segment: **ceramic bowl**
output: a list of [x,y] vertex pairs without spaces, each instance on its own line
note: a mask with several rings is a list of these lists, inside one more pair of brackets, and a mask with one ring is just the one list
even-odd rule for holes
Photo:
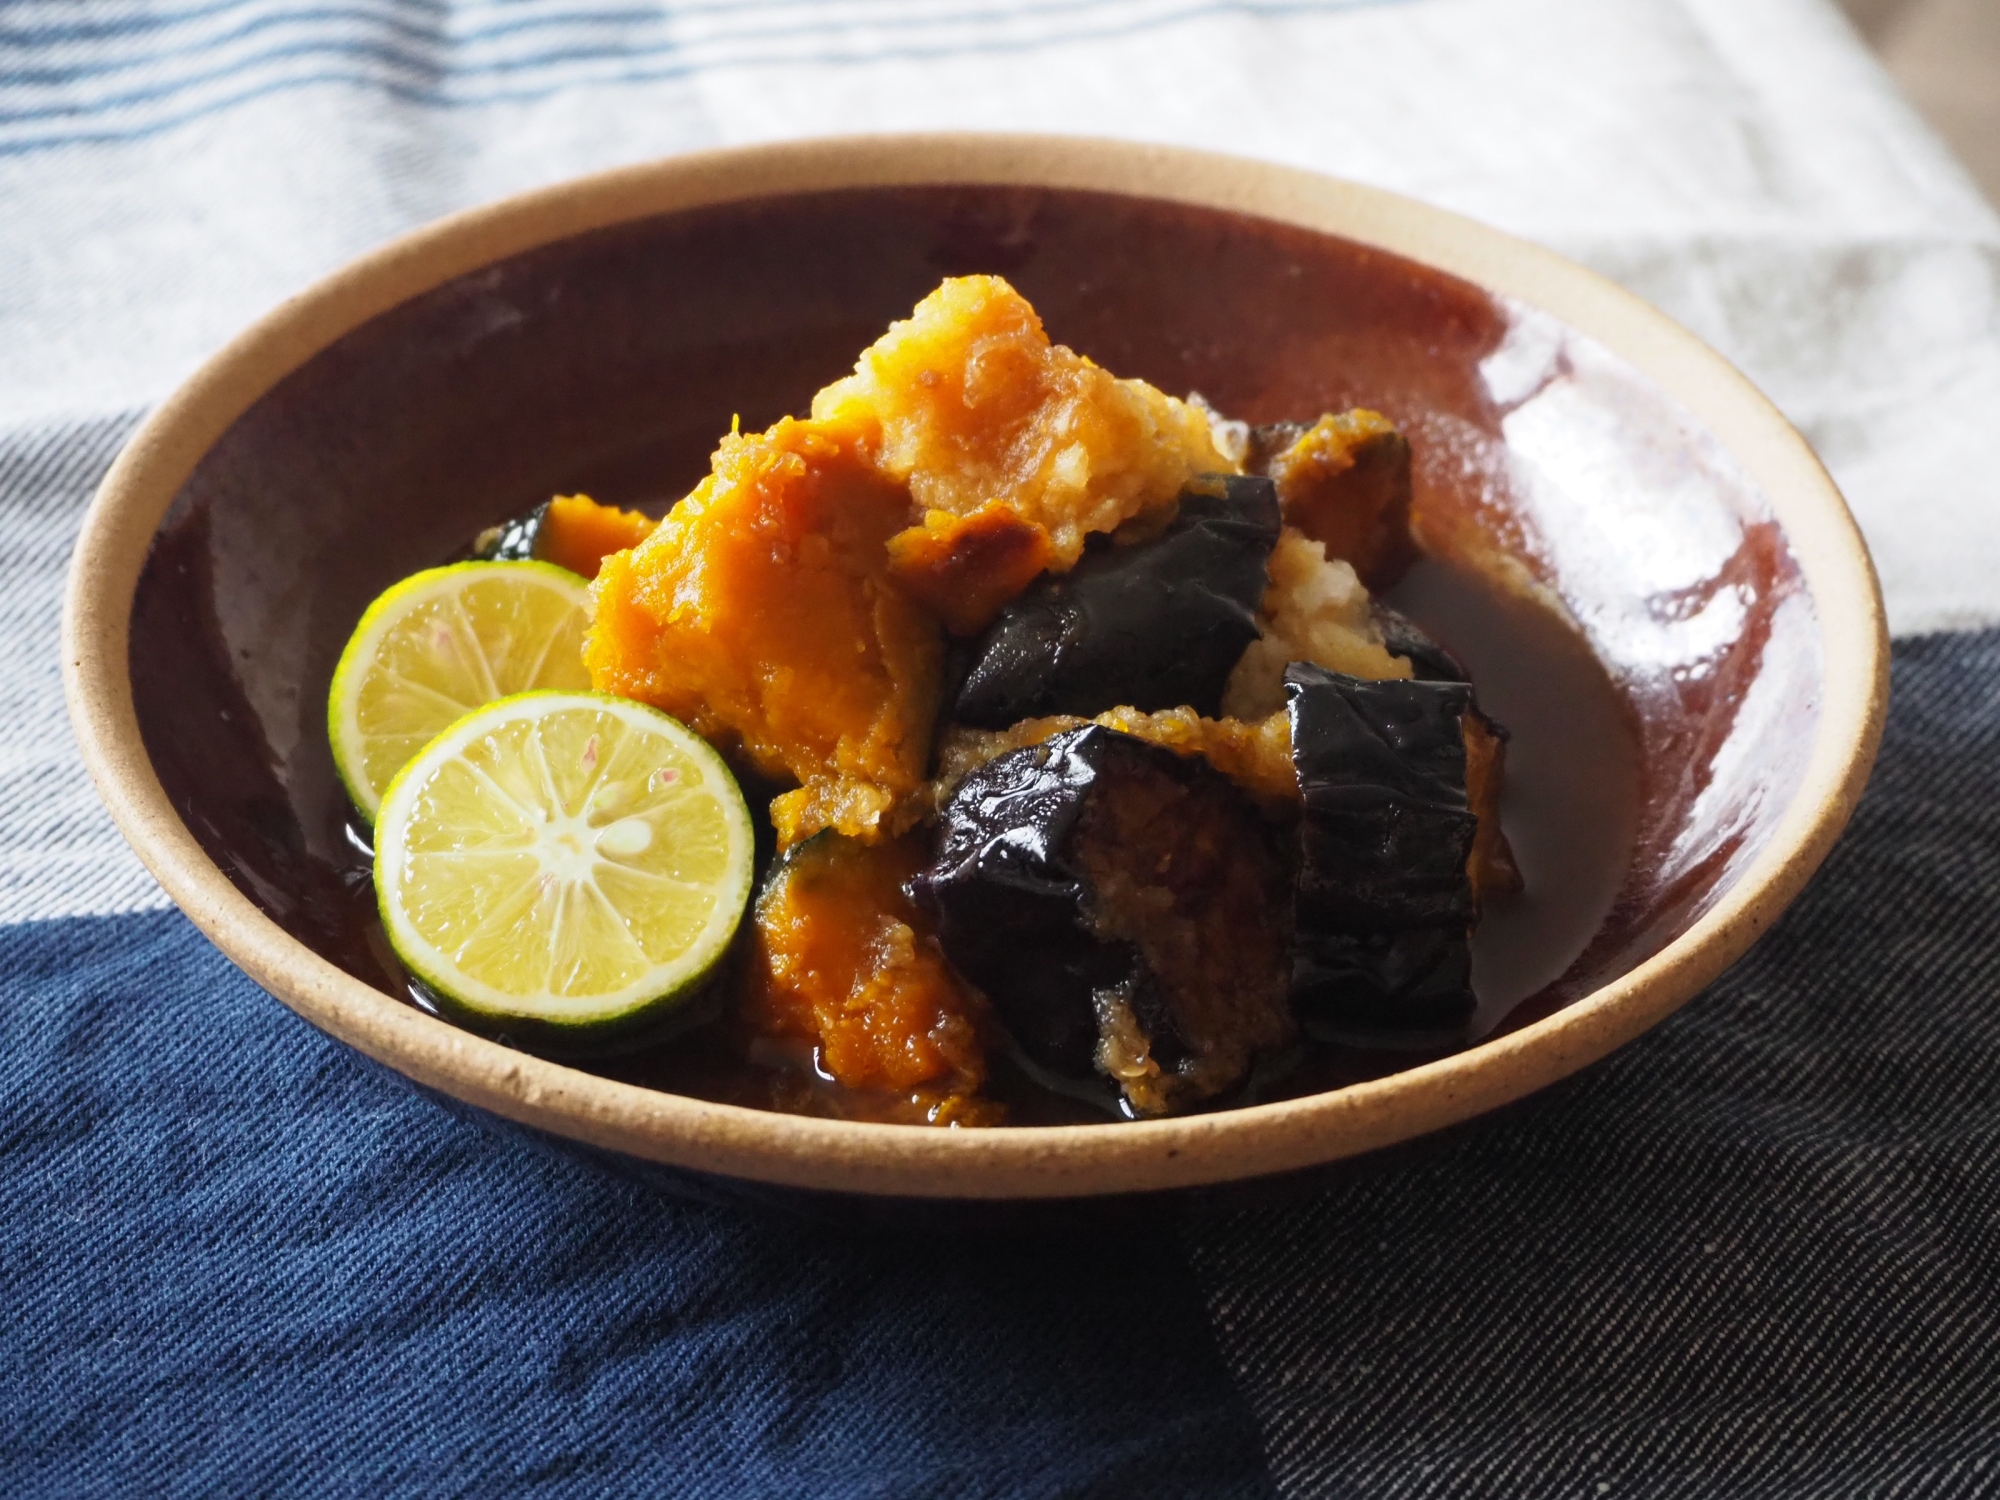
[[[247,974],[316,1025],[431,1092],[545,1133],[713,1180],[895,1199],[1066,1199],[1230,1183],[1366,1152],[1478,1114],[1569,1074],[1655,1024],[1739,957],[1817,867],[1859,796],[1879,735],[1887,679],[1883,612],[1867,554],[1842,500],[1803,440],[1735,370],[1653,309],[1558,257],[1466,220],[1380,191],[1278,167],[1178,150],[1055,138],[932,136],[815,142],[678,158],[553,187],[455,217],[385,246],[279,308],[212,359],[137,433],[95,497],[74,556],[65,621],[66,684],[82,751],[114,818],[173,899]],[[1177,1120],[952,1131],[807,1118],[723,1104],[543,1060],[451,1028],[395,994],[324,739],[323,701],[338,649],[369,598],[399,576],[447,557],[477,528],[561,490],[660,508],[693,482],[733,415],[754,428],[792,411],[946,273],[1005,273],[1036,303],[1053,335],[1107,366],[1261,421],[1365,403],[1411,434],[1426,563],[1398,597],[1470,659],[1488,707],[1516,730],[1507,817],[1531,884],[1528,899],[1481,929],[1482,1042],[1449,1055],[1354,1055],[1299,1096]]]

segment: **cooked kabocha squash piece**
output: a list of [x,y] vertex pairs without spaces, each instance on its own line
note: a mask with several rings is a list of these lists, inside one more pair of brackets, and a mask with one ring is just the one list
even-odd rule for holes
[[1150,711],[1184,706],[1211,718],[1220,711],[1224,685],[1259,630],[1257,608],[1268,590],[1266,566],[1279,535],[1278,505],[1270,480],[1215,474],[1184,487],[1172,520],[1140,541],[1127,543],[1119,536],[1096,538],[1074,569],[1046,575],[1005,607],[975,645],[951,714],[960,723],[998,729],[1027,718],[1054,715],[1090,716],[1118,706]]
[[1479,912],[1473,860],[1481,822],[1469,782],[1474,760],[1497,800],[1495,744],[1466,684],[1416,681],[1363,681],[1300,662],[1286,671],[1293,756],[1305,809],[1299,825],[1293,1004],[1308,1029],[1422,1031],[1454,1028],[1472,1013],[1469,934]]
[[939,941],[955,966],[984,991],[1030,1064],[1076,1084],[1094,1082],[1133,1115],[1158,1116],[1193,1106],[1241,1085],[1258,1059],[1288,1046],[1297,1033],[1285,1000],[1290,971],[1288,874],[1273,833],[1246,795],[1203,763],[1099,725],[1087,725],[1002,755],[969,772],[941,812],[941,838],[936,860],[910,883],[913,897],[938,920]]
[[745,966],[745,1016],[753,1027],[768,1034],[801,1038],[815,1044],[820,1068],[851,1089],[922,1093],[934,1124],[962,1117],[987,1074],[980,1030],[981,1002],[946,962],[926,918],[904,893],[904,884],[928,862],[928,840],[914,835],[869,846],[828,831],[796,846],[774,868],[754,907],[754,929]]
[[658,524],[643,513],[598,504],[586,495],[554,497],[519,517],[483,532],[474,544],[475,556],[488,560],[536,560],[549,562],[588,579],[595,577],[605,556],[638,545]]
[[888,540],[890,575],[906,593],[936,611],[952,634],[966,637],[982,630],[1008,601],[1021,592],[1055,560],[1048,532],[997,501],[965,517],[941,510],[929,510],[921,525],[909,528]]
[[970,276],[946,280],[860,356],[855,373],[819,391],[811,411],[819,420],[868,424],[875,458],[885,474],[906,484],[920,509],[968,517],[997,502],[1048,534],[1056,568],[1074,565],[1090,533],[1111,531],[1150,508],[1169,505],[1191,476],[1235,469],[1214,447],[1205,414],[1139,380],[1121,380],[1048,337],[1034,308],[999,276]]
[[595,618],[585,643],[585,661],[596,688],[656,705],[770,779],[801,784],[771,806],[781,848],[826,827],[872,840],[917,816],[904,801],[923,785],[939,690],[942,632],[935,615],[890,582],[885,544],[909,519],[908,492],[878,473],[852,431],[830,423],[785,419],[765,434],[727,437],[715,455],[713,471],[637,548],[609,556],[594,586]]
[[1385,589],[1401,577],[1418,555],[1411,535],[1412,468],[1409,443],[1388,419],[1372,411],[1360,409],[1324,416],[1309,426],[1287,422],[1251,430],[1245,467],[1275,480],[1287,523],[1325,546],[1328,556],[1349,562],[1369,589]]
[[640,544],[658,524],[643,513],[598,504],[585,495],[555,497],[548,503],[537,543],[537,556],[588,578],[595,578],[605,557]]

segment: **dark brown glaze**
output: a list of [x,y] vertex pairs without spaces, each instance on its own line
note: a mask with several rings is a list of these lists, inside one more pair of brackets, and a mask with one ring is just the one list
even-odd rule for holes
[[[347,335],[272,389],[206,455],[162,524],[135,599],[130,663],[141,728],[164,787],[199,841],[246,894],[301,940],[355,975],[400,994],[404,980],[375,928],[367,870],[325,742],[324,701],[336,655],[368,600],[397,578],[452,554],[476,530],[563,490],[659,512],[694,482],[734,416],[753,429],[794,411],[946,273],[1001,271],[1037,306],[1053,335],[1106,365],[1260,423],[1366,404],[1402,425],[1416,450],[1415,516],[1431,560],[1397,591],[1397,602],[1470,663],[1487,709],[1514,731],[1505,817],[1529,894],[1488,914],[1474,948],[1482,1033],[1549,1011],[1623,971],[1685,930],[1769,836],[1799,776],[1814,717],[1819,646],[1810,604],[1761,500],[1708,436],[1629,367],[1543,316],[1383,252],[1306,231],[1201,208],[1091,193],[946,187],[854,190],[728,205],[618,226],[531,251],[412,300]],[[714,1032],[602,1072],[739,1102],[840,1110]],[[1409,1054],[1330,1055],[1277,1086],[1285,1092],[1391,1071]]]

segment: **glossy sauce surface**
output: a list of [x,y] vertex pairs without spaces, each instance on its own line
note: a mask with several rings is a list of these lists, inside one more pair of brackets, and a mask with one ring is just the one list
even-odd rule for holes
[[[375,925],[368,873],[325,743],[324,697],[337,653],[368,600],[395,579],[453,553],[478,529],[560,492],[661,511],[705,472],[713,443],[738,414],[747,431],[794,411],[944,274],[1003,272],[1040,310],[1053,336],[1111,368],[1261,422],[1366,404],[1399,423],[1416,449],[1418,526],[1432,557],[1391,597],[1468,661],[1486,708],[1513,731],[1505,820],[1528,879],[1528,894],[1487,914],[1474,945],[1482,1031],[1513,1024],[1571,1000],[1671,940],[1760,846],[1795,784],[1815,711],[1816,622],[1761,501],[1698,428],[1625,365],[1544,317],[1397,258],[1325,236],[1185,205],[1030,189],[922,188],[849,191],[727,206],[620,226],[533,251],[423,295],[345,336],[255,404],[201,463],[162,526],[135,599],[131,662],[139,719],[164,787],[196,836],[242,889],[291,932],[349,972],[401,994],[401,976]],[[691,1093],[779,1107],[876,1112],[815,1083],[807,1059],[749,1046],[724,1022],[598,1070]],[[1393,1070],[1414,1055],[1374,1050],[1322,1054],[1268,1087],[1287,1092]],[[1021,1082],[1016,1119],[1074,1117],[1075,1109]]]

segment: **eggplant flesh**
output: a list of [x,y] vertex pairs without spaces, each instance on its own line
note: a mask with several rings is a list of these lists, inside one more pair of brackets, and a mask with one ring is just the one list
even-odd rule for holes
[[1364,681],[1301,662],[1286,668],[1287,709],[1303,806],[1298,842],[1291,1002],[1303,1026],[1312,1033],[1427,1032],[1461,1027],[1476,1006],[1470,984],[1470,931],[1478,915],[1468,865],[1479,822],[1468,794],[1464,718],[1473,709],[1471,688],[1464,683],[1415,680]]
[[1005,608],[977,641],[966,664],[950,718],[971,726],[1000,730],[1026,718],[1067,715],[1086,718],[1119,706],[1151,711],[1186,706],[1207,717],[1218,716],[1225,683],[1245,648],[1259,636],[1258,611],[1267,586],[1267,563],[1282,524],[1272,481],[1253,476],[1207,476],[1183,490],[1175,517],[1160,534],[1124,545],[1109,537],[1094,538],[1084,557],[1064,574],[1045,574]]
[[1088,724],[991,760],[964,777],[940,814],[941,840],[932,865],[912,881],[909,893],[935,919],[940,942],[954,966],[984,992],[1028,1062],[1060,1079],[1094,1083],[1127,1114],[1161,1116],[1215,1097],[1245,1080],[1256,1061],[1290,1044],[1297,1032],[1287,1005],[1291,945],[1287,863],[1246,794],[1206,765],[1114,730]]

